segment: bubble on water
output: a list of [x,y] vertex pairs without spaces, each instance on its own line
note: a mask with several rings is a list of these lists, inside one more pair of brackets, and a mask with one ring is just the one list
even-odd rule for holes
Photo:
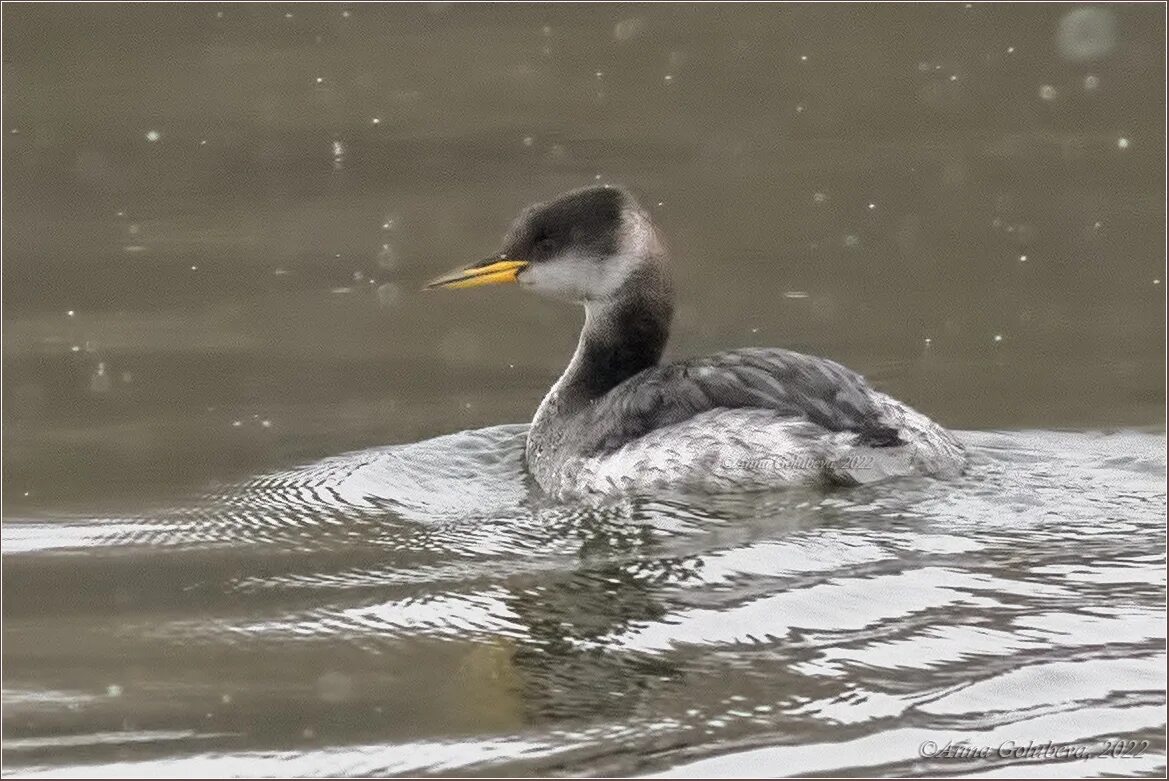
[[1027,262],[1028,258],[1029,257],[1025,254],[1021,254],[1018,258],[1019,262]]
[[1056,37],[1057,49],[1065,59],[1078,62],[1100,59],[1110,54],[1115,48],[1117,41],[1117,28],[1115,16],[1111,10],[1097,7],[1088,7],[1073,10],[1064,15],[1059,22]]
[[116,217],[120,217],[118,218],[124,217],[124,211],[117,211],[116,213]]
[[301,733],[303,738],[310,740],[316,737],[316,731],[311,728],[305,728]]
[[1003,341],[1003,337],[1004,338],[1002,334],[995,334],[993,338],[994,343],[999,343]]
[[198,270],[198,266],[196,265],[191,265],[190,268],[191,271],[196,271]]
[[68,310],[66,313],[68,317],[74,317],[75,315],[75,310]]
[[71,351],[75,353],[82,351],[80,345],[75,344],[71,346]]
[[231,425],[235,428],[238,428],[242,427],[242,420],[234,420]]
[[801,55],[799,59],[800,59],[801,62],[807,62],[809,58],[808,55]]
[[1085,91],[1094,91],[1099,88],[1100,81],[1098,77],[1090,74],[1084,78],[1083,85]]
[[803,104],[797,104],[795,108],[796,113],[802,113],[806,110],[806,106]]
[[860,237],[854,234],[849,234],[844,237],[844,245],[850,248],[854,248],[860,245]]
[[360,270],[354,270],[352,277],[353,281],[357,282],[361,282],[365,280],[365,274]]
[[828,196],[822,192],[815,192],[812,198],[815,203],[822,203],[828,200]]
[[948,79],[952,82],[957,82],[959,78],[957,74],[952,74]]
[[1118,149],[1124,150],[1129,148],[1130,142],[1128,138],[1122,137],[1116,141]]
[[871,202],[867,204],[867,208],[870,210],[874,210],[876,208],[876,204]]
[[600,79],[602,79],[604,75],[602,71],[596,71],[594,75],[595,75],[595,78]]
[[643,19],[638,17],[631,17],[618,21],[614,26],[612,34],[615,41],[622,43],[629,42],[641,34],[645,27],[645,23]]
[[343,167],[346,148],[341,140],[333,140],[331,144],[334,169],[339,169]]
[[932,345],[932,338],[928,337],[924,338],[924,342],[927,347]]
[[373,117],[371,120],[371,124],[375,125],[379,125],[381,121],[382,120],[378,117]]
[[542,34],[545,36],[549,36],[553,33],[553,28],[549,25],[544,25],[542,28]]
[[124,691],[122,686],[116,684],[112,684],[107,687],[106,692],[107,696],[112,697],[121,697]]
[[602,174],[599,173],[594,176],[594,180],[599,181],[602,179]]
[[259,424],[264,428],[269,428],[272,426],[272,422],[267,419],[262,419]]
[[284,12],[284,18],[287,19],[292,19],[294,15],[290,12],[286,12],[285,14]]
[[1052,101],[1056,99],[1058,94],[1056,89],[1053,85],[1045,84],[1039,88],[1039,94],[1040,98],[1046,101]]
[[522,139],[523,146],[527,147],[531,147],[534,143],[535,138],[531,136],[527,136]]
[[1153,280],[1153,284],[1156,286],[1161,284],[1161,280],[1159,278]]
[[664,81],[668,83],[671,83],[675,77],[671,74],[666,74],[664,77]]
[[315,83],[319,85],[324,83],[324,78],[319,76],[314,79]]
[[925,61],[918,62],[917,69],[921,72],[928,72],[932,67],[930,63]]
[[352,13],[348,10],[343,10],[340,15],[344,18],[350,18]]
[[1008,46],[1006,50],[1008,54],[1013,54],[1016,50],[1014,46]]
[[161,133],[156,130],[148,130],[145,135],[147,142],[154,142],[158,141],[161,137]]
[[226,694],[222,694],[220,699],[221,703],[227,705],[232,703],[233,699],[230,694],[224,693]]

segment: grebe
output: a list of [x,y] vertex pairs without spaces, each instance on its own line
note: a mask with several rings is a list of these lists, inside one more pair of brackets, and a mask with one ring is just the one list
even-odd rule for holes
[[801,483],[855,484],[908,475],[955,476],[966,467],[965,450],[953,435],[917,411],[870,387],[863,377],[833,361],[777,348],[747,348],[660,364],[674,307],[666,252],[652,221],[624,189],[599,186],[575,190],[527,208],[514,222],[498,254],[430,282],[428,288],[465,288],[514,282],[537,293],[583,305],[586,319],[573,357],[538,408],[526,437],[526,465],[541,489],[558,498],[674,489],[720,491],[764,488]]

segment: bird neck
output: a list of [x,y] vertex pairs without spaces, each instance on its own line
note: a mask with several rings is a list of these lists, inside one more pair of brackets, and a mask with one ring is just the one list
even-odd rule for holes
[[658,363],[668,339],[673,310],[672,293],[666,273],[659,263],[651,262],[635,270],[615,294],[605,299],[585,302],[586,317],[577,348],[567,369],[557,385],[566,406],[584,405],[602,396],[626,379]]

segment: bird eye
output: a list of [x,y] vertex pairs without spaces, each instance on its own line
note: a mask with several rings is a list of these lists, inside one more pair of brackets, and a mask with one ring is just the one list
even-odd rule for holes
[[542,256],[551,255],[554,251],[556,249],[557,243],[555,239],[551,237],[544,237],[537,241],[534,248],[537,254]]

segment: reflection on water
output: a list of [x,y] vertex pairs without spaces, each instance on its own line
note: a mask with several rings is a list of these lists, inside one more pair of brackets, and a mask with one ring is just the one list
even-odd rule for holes
[[[3,10],[4,772],[131,775],[463,773],[1153,773],[1164,770],[1164,17],[1158,7],[1134,5],[473,6],[433,5],[5,5]],[[946,425],[989,432],[965,434],[977,461],[964,480],[726,497],[645,497],[598,507],[551,506],[532,493],[520,460],[525,422],[575,344],[578,313],[510,291],[440,300],[414,292],[432,275],[491,251],[507,220],[527,202],[598,180],[630,186],[668,236],[680,300],[671,356],[756,344],[786,346],[839,359]],[[1152,741],[1141,757],[965,761],[919,757],[922,742],[1091,741],[1111,735]]]
[[10,517],[5,525],[6,764],[23,772],[117,774],[641,773],[925,773],[966,771],[1057,759],[929,760],[917,752],[924,741],[1095,743],[1116,736],[1151,742],[1138,758],[1077,760],[1059,772],[1149,773],[1164,767],[1164,435],[1041,432],[965,434],[977,464],[960,482],[915,481],[835,491],[797,490],[750,496],[636,498],[597,507],[549,505],[527,489],[520,458],[525,427],[505,426],[346,455],[221,489],[178,506],[110,518]]

